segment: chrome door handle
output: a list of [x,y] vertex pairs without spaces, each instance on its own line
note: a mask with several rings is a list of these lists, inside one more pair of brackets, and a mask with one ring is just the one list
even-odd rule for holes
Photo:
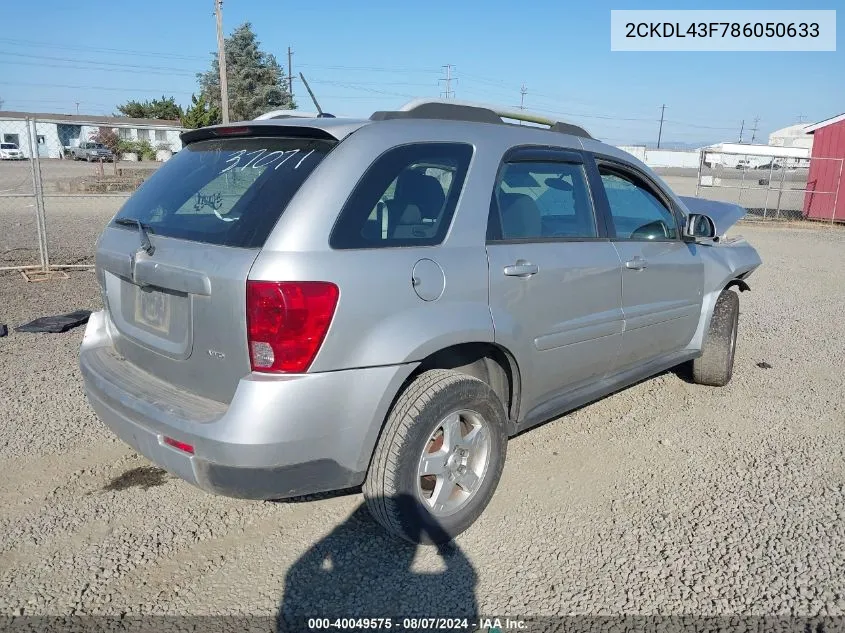
[[643,258],[639,256],[635,256],[633,259],[626,262],[625,263],[626,268],[636,270],[642,270],[647,268],[647,261]]
[[512,276],[524,278],[529,277],[539,272],[539,267],[523,259],[519,259],[514,264],[504,267],[504,276]]

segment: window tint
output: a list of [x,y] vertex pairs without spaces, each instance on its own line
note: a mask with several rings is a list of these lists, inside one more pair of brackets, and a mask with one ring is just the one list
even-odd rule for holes
[[141,220],[155,234],[218,245],[253,248],[263,244],[289,201],[315,167],[332,147],[333,143],[313,139],[257,138],[233,138],[203,141],[190,144],[159,168],[127,201],[115,217]]
[[448,230],[462,188],[473,149],[468,144],[438,143],[423,143],[397,147],[383,154],[372,164],[356,187],[341,211],[330,239],[330,246],[338,249],[436,245],[442,242]]
[[585,171],[582,164],[555,162],[515,162],[506,164],[502,170],[494,192],[493,203],[491,207],[491,225],[488,230],[488,239],[497,240],[544,238],[594,238],[598,235]]
[[606,193],[617,238],[622,239],[647,240],[655,240],[678,239],[677,221],[674,215],[654,193],[636,177],[600,165],[601,179]]

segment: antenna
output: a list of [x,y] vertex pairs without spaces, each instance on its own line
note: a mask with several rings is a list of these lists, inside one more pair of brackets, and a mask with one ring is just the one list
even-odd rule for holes
[[315,106],[318,112],[318,117],[323,118],[334,118],[334,115],[329,114],[324,112],[317,101],[315,96],[309,85],[302,72],[300,72],[299,76],[307,90],[309,94],[311,99]]

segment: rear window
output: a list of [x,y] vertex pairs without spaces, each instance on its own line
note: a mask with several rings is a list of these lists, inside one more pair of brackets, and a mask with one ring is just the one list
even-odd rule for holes
[[407,246],[427,246],[440,244],[448,231],[464,182],[473,150],[472,145],[457,143],[418,143],[396,147],[382,154],[370,167],[359,182],[341,211],[330,238],[330,247],[337,249],[381,248]]
[[333,146],[334,142],[313,139],[255,138],[217,139],[192,143],[176,154],[152,175],[123,206],[114,219],[141,220],[153,234],[224,246],[254,248],[262,246],[290,200],[305,180]]

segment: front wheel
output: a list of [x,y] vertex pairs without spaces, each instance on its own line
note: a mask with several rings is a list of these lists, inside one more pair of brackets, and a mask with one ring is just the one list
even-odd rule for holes
[[492,498],[502,473],[507,447],[506,413],[500,399],[488,384],[476,378],[451,370],[435,369],[423,373],[413,381],[397,399],[376,448],[363,489],[368,507],[374,518],[390,532],[413,543],[440,544],[450,540],[468,528],[481,514]]
[[711,319],[708,334],[702,349],[702,355],[693,361],[692,372],[694,381],[699,384],[721,387],[727,385],[731,379],[733,370],[738,328],[739,306],[739,296],[734,292],[725,288],[717,299]]

